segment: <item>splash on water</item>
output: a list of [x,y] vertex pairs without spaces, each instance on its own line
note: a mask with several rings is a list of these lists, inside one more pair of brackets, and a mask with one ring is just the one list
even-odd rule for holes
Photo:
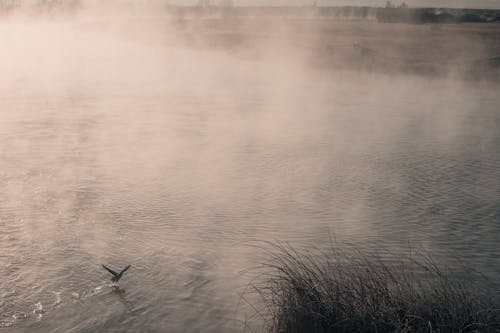
[[96,295],[102,292],[103,291],[105,286],[102,285],[102,286],[95,287],[91,292],[90,295]]
[[45,312],[45,310],[43,310],[43,304],[41,302],[37,302],[35,305],[35,309],[33,310],[33,314],[40,320]]
[[99,294],[103,291],[105,286],[103,285],[96,287],[84,292],[83,294],[79,296],[80,298],[81,299],[82,299],[98,295]]
[[55,296],[55,301],[53,305],[55,307],[56,307],[62,303],[60,294],[62,293],[58,292],[54,292]]
[[27,313],[23,312],[17,312],[12,315],[12,317],[16,320],[23,320],[27,318],[28,317]]

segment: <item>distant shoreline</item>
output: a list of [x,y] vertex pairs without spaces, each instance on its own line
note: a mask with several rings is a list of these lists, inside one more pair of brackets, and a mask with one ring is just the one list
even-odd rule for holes
[[304,6],[300,7],[296,6],[233,6],[229,7],[219,6],[168,6],[167,10],[179,15],[208,16],[221,15],[227,17],[272,17],[295,18],[342,19],[375,19],[380,22],[387,23],[486,23],[500,22],[500,10],[496,9],[437,8],[389,7],[353,6]]
[[[209,1],[200,1],[199,5],[182,6],[184,5],[158,4],[154,8],[164,8],[166,13],[181,17],[203,17],[246,18],[250,17],[261,18],[297,18],[320,19],[363,19],[376,20],[383,23],[410,23],[414,24],[437,23],[500,23],[500,9],[483,9],[436,7],[408,7],[404,2],[399,5],[393,5],[389,2],[387,7],[375,6],[323,6],[319,5],[297,6],[282,6],[278,5],[262,6],[233,6],[229,0],[226,5],[214,5]],[[20,9],[27,9],[31,12],[76,12],[80,9],[85,7],[84,1],[76,0],[71,0],[64,2],[40,2],[27,5],[14,2],[0,3],[0,16],[15,12]],[[136,7],[136,4],[121,3],[119,7]]]

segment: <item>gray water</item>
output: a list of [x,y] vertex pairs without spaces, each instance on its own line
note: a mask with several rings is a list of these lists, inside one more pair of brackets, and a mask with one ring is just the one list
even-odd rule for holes
[[[214,52],[116,38],[116,34],[105,35],[38,22],[32,26],[10,22],[0,26],[3,60],[0,69],[0,322],[5,332],[239,332],[250,311],[241,296],[251,279],[245,273],[263,258],[252,241],[282,241],[301,249],[330,246],[332,239],[366,250],[385,249],[396,255],[408,252],[408,245],[427,251],[440,262],[457,259],[497,280],[500,275],[499,254],[500,228],[500,122],[498,84],[454,79],[317,70],[293,61],[243,59],[220,51]],[[102,263],[118,269],[131,264],[118,289],[109,287],[109,274],[100,267]]]

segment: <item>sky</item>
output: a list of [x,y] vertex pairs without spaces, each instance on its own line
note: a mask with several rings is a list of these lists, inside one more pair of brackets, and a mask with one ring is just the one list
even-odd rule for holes
[[[500,0],[404,0],[407,4],[413,7],[440,7],[463,8],[489,8],[500,9]],[[315,0],[232,0],[235,5],[288,5],[307,5],[313,3]],[[384,6],[387,0],[316,0],[318,5],[344,6],[344,5],[367,6]],[[170,0],[170,4],[189,5],[196,4],[199,0]],[[394,0],[391,2],[398,4],[403,0]],[[221,0],[212,0],[212,3],[217,3]]]

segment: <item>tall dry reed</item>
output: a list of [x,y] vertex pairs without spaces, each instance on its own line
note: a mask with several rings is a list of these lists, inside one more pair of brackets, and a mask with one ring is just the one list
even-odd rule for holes
[[381,256],[370,253],[340,251],[334,247],[326,253],[299,252],[288,246],[282,245],[272,245],[268,251],[271,256],[270,261],[264,265],[264,272],[253,286],[265,305],[265,320],[268,332],[452,332],[500,332],[500,310],[498,306],[498,298],[486,288],[484,283],[461,278],[442,268],[427,255],[413,255],[388,261],[383,260]]

